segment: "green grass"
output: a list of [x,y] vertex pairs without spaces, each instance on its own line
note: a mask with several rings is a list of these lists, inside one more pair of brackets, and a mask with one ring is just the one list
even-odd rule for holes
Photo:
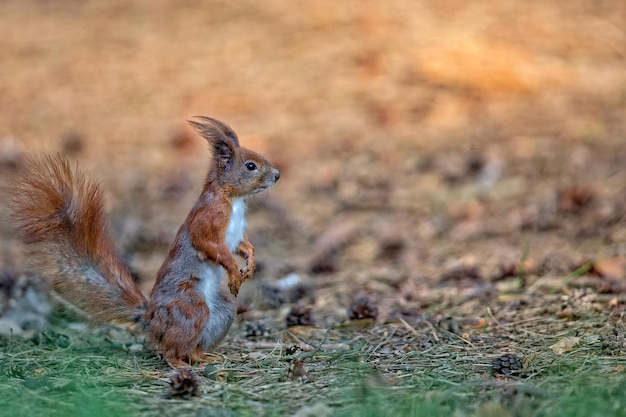
[[626,416],[626,375],[623,371],[626,358],[605,356],[600,345],[593,344],[561,356],[544,352],[527,365],[525,375],[517,379],[495,379],[489,370],[490,347],[478,348],[465,344],[455,344],[456,338],[452,336],[438,348],[405,354],[377,352],[361,342],[349,350],[333,352],[318,352],[301,356],[307,372],[304,378],[292,378],[289,369],[292,364],[281,352],[264,351],[251,355],[245,352],[240,360],[231,360],[215,366],[224,371],[217,380],[204,377],[200,369],[194,369],[202,385],[201,395],[187,400],[167,397],[170,370],[150,351],[131,351],[98,335],[66,332],[69,336],[49,331],[31,339],[0,338],[0,416],[164,416],[173,415],[226,416],[288,416],[305,406],[313,407],[313,415],[326,413],[333,416],[428,416],[441,415],[464,416]]

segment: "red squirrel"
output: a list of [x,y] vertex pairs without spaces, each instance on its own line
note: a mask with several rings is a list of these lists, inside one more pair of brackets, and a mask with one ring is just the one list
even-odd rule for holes
[[[279,180],[280,172],[262,156],[239,145],[238,137],[228,125],[208,117],[199,117],[189,122],[211,145],[213,159],[202,192],[179,230],[159,271],[149,299],[144,296],[133,281],[128,267],[117,254],[104,217],[104,200],[100,185],[78,170],[73,171],[63,156],[50,156],[30,160],[13,181],[8,193],[10,212],[36,272],[47,279],[58,294],[68,302],[86,313],[95,322],[135,323],[144,329],[170,366],[179,367],[208,358],[204,352],[216,346],[224,338],[234,319],[234,305],[230,295],[219,288],[223,275],[227,273],[230,292],[236,296],[243,281],[251,277],[255,269],[254,249],[245,231],[246,197],[271,187]],[[234,255],[242,256],[247,265],[240,270]]]

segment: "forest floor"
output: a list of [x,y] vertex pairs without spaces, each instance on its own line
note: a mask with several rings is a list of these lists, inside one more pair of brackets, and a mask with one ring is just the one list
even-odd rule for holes
[[216,352],[223,360],[176,375],[132,331],[115,327],[89,328],[75,312],[63,310],[28,268],[9,222],[0,222],[0,416],[108,415],[295,416],[553,416],[626,415],[626,328],[623,317],[626,306],[626,8],[622,1],[487,2],[429,1],[260,2],[134,1],[88,2],[13,0],[0,3],[0,178],[6,182],[30,153],[61,152],[100,179],[107,193],[111,232],[147,294],[177,228],[198,195],[208,162],[206,145],[185,123],[199,113],[225,120],[239,133],[243,145],[265,154],[283,173],[275,188],[249,201],[249,234],[257,252],[258,271],[239,294],[237,321]]

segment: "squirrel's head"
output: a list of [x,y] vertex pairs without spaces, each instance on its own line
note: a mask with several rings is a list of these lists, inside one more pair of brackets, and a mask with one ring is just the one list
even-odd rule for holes
[[240,147],[237,135],[229,126],[215,119],[204,116],[198,116],[188,122],[210,143],[213,154],[213,164],[212,173],[215,179],[230,198],[242,197],[260,192],[274,185],[280,177],[280,172],[261,155],[253,151]]

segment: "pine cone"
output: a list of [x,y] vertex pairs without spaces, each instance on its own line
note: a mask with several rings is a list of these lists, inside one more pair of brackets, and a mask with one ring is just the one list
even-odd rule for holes
[[250,322],[245,324],[245,337],[251,338],[265,336],[269,335],[270,331],[266,325],[260,322]]
[[313,326],[314,322],[311,308],[303,306],[298,304],[294,304],[286,318],[286,323],[288,327],[297,325],[308,326]]
[[519,375],[521,372],[523,366],[520,358],[515,355],[511,354],[505,354],[493,360],[491,367],[494,375]]
[[168,393],[168,396],[173,397],[189,398],[198,395],[200,386],[200,383],[194,373],[187,369],[178,369],[174,374],[170,375],[170,385]]
[[614,355],[623,355],[626,350],[626,336],[620,329],[614,328],[611,334],[604,336],[603,341],[603,347],[607,354]]
[[348,316],[349,320],[353,320],[370,319],[376,320],[378,313],[378,308],[374,299],[365,294],[358,294],[355,298],[348,310]]

